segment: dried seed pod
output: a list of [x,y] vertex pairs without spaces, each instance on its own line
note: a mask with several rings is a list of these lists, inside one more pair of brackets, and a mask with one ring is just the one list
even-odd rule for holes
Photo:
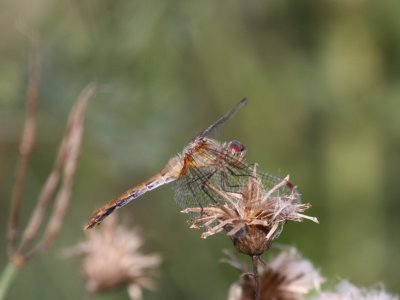
[[[237,250],[243,253],[251,256],[258,255],[258,256],[268,250],[272,243],[272,239],[266,238],[271,229],[265,226],[259,225],[244,225],[241,230],[236,233],[230,237],[234,245]],[[227,231],[230,232],[229,228]]]

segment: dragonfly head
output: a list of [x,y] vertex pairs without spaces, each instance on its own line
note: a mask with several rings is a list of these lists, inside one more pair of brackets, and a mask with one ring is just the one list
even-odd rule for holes
[[227,148],[231,155],[232,155],[240,159],[240,160],[243,159],[246,153],[246,149],[244,145],[239,141],[238,140],[234,140],[229,142]]

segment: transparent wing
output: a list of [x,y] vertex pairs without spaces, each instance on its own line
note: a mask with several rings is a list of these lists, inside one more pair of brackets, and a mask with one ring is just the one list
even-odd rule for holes
[[238,102],[235,106],[216,121],[211,125],[204,130],[199,136],[205,137],[203,136],[211,137],[215,136],[219,127],[227,121],[236,114],[237,111],[248,103],[248,99],[247,98],[243,98],[242,100]]
[[241,197],[249,187],[249,178],[256,179],[260,182],[262,191],[271,199],[275,197],[292,197],[294,202],[300,202],[300,195],[291,183],[281,178],[265,173],[258,171],[254,172],[254,166],[238,159],[237,157],[230,155],[224,151],[222,147],[216,147],[208,146],[207,151],[203,151],[202,155],[197,155],[193,164],[184,175],[174,182],[174,188],[175,200],[182,209],[191,208],[199,208],[198,211],[194,210],[189,214],[191,218],[196,218],[201,214],[201,210],[207,207],[219,205],[223,205],[228,202],[232,203],[236,201],[240,201]]

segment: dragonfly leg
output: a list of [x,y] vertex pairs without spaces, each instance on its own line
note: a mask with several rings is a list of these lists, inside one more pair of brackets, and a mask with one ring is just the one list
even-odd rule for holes
[[203,207],[199,200],[197,198],[196,194],[193,189],[192,184],[195,182],[193,181],[189,181],[188,183],[188,187],[191,193],[197,204],[201,209],[201,215],[203,212]]
[[228,179],[228,177],[225,171],[221,171],[220,174],[220,185],[222,190],[226,192],[232,192],[232,190],[228,190],[228,188],[232,188],[231,189],[235,188],[239,188],[241,186],[238,184],[231,184]]
[[[229,167],[225,167],[226,171],[225,170],[224,170],[220,172],[221,178],[221,189],[226,192],[235,192],[231,189],[237,189],[241,187],[242,185],[243,184],[234,183],[230,182],[229,179],[227,172],[226,172],[227,170],[231,176],[232,174],[232,177],[250,177],[248,176],[255,177],[251,174],[244,174],[236,173],[233,169]],[[229,187],[231,190],[228,189]]]
[[[207,195],[213,203],[217,204],[218,203],[214,198],[209,191],[209,189],[208,185],[210,180],[215,174],[217,170],[214,170],[210,172],[206,172],[204,173],[199,170],[196,170],[196,174],[192,180],[188,182],[188,185],[195,199],[197,199],[196,194],[193,190],[192,186],[195,185],[199,185],[203,193]],[[200,201],[196,200],[198,203],[201,208],[201,204]]]
[[207,182],[202,182],[201,184],[201,188],[204,193],[209,197],[214,204],[217,204],[218,203],[209,192],[208,190],[208,186],[207,188],[208,185]]
[[240,174],[235,172],[232,168],[228,167],[226,167],[226,168],[232,176],[243,177],[251,177],[255,178],[257,177],[252,174],[246,174],[248,173]]

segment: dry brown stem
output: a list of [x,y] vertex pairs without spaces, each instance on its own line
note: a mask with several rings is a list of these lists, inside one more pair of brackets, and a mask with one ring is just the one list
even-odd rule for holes
[[[63,176],[61,186],[55,200],[55,204],[51,215],[46,227],[43,237],[30,256],[46,250],[52,244],[60,229],[64,219],[65,214],[69,204],[77,162],[79,155],[83,131],[83,124],[86,107],[89,100],[94,94],[95,90],[94,84],[89,84],[82,92],[79,97],[70,114],[65,135],[61,144],[58,157],[57,155],[55,166],[57,169],[57,160],[61,156],[63,171]],[[36,215],[36,208],[32,215],[31,222],[27,225],[32,225],[36,230],[33,235],[27,235],[32,239],[37,232],[43,219],[43,213],[48,203],[44,203],[43,209],[38,200],[37,210],[41,212]]]

